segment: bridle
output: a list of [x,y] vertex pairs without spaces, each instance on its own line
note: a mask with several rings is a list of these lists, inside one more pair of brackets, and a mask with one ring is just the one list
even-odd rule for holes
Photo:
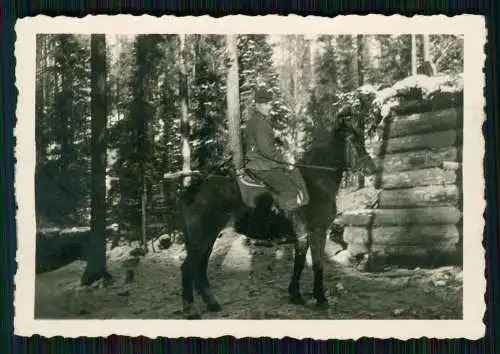
[[[295,168],[299,168],[319,170],[334,172],[345,171],[349,173],[360,173],[363,168],[365,160],[366,161],[372,158],[368,154],[358,160],[360,162],[355,164],[357,165],[353,167],[339,166],[331,167],[319,165],[302,163],[291,163],[284,161],[277,160],[267,155],[266,158],[280,165]],[[353,143],[349,134],[345,138],[347,143],[352,143],[355,147],[357,144]],[[229,158],[223,165],[230,162],[231,159]],[[350,127],[352,131],[355,128]],[[337,164],[340,165],[340,162]],[[237,174],[241,172],[237,172]]]
[[[312,164],[298,163],[291,163],[284,161],[280,161],[270,157],[266,156],[266,158],[281,165],[285,166],[294,167],[298,167],[306,169],[312,169],[329,171],[333,172],[337,172],[341,170],[346,171],[350,173],[359,173],[362,169],[365,164],[365,162],[371,159],[370,155],[366,155],[360,158],[358,163],[353,167],[344,167],[346,166],[338,167],[330,167]],[[353,143],[349,135],[345,137],[347,143],[349,143],[355,146],[358,144]]]

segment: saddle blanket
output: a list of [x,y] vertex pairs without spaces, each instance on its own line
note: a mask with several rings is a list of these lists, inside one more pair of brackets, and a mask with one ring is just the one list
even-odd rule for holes
[[255,208],[257,199],[270,194],[280,209],[287,211],[291,211],[297,208],[309,204],[309,197],[305,183],[299,170],[294,168],[287,176],[283,176],[283,178],[291,178],[291,180],[295,186],[296,192],[293,196],[286,194],[280,194],[273,191],[272,186],[268,186],[261,181],[257,176],[255,176],[248,171],[244,174],[237,177],[237,179],[243,203],[248,207]]

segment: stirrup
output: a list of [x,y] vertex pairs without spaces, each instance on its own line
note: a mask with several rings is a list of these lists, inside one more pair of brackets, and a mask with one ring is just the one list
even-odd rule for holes
[[236,172],[236,176],[241,177],[239,176],[244,176],[246,173],[244,168],[239,168],[241,169],[238,169],[234,172]]
[[298,205],[302,205],[304,201],[304,197],[302,191],[299,190],[297,194],[297,203]]

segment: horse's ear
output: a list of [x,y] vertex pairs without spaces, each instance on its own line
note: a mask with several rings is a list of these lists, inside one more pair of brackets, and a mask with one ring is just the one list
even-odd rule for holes
[[359,121],[356,117],[350,116],[349,117],[345,116],[344,118],[343,116],[343,121],[342,123],[346,130],[352,134],[356,133],[359,129]]
[[345,116],[341,115],[335,114],[332,120],[331,125],[332,123],[332,128],[336,130],[340,129],[345,123]]

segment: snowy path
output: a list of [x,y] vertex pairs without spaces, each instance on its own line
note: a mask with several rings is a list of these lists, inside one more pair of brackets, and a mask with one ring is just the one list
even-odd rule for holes
[[[331,306],[326,310],[318,310],[314,307],[310,294],[312,287],[312,273],[309,261],[304,272],[302,283],[303,294],[311,301],[303,307],[288,304],[286,292],[292,264],[292,246],[286,245],[277,248],[247,247],[241,238],[226,236],[217,240],[209,266],[209,275],[213,289],[223,308],[219,313],[203,312],[203,318],[261,319],[269,318],[292,319],[345,319],[426,318],[430,319],[447,318],[460,318],[462,310],[462,295],[461,270],[455,267],[449,267],[433,270],[401,271],[401,277],[396,270],[389,274],[368,274],[341,268],[329,261],[325,265],[325,282]],[[108,288],[81,288],[78,283],[85,263],[77,262],[53,272],[38,276],[36,283],[36,317],[41,318],[152,318],[170,319],[182,318],[180,292],[180,267],[184,254],[181,246],[175,245],[169,249],[144,256],[136,269],[136,278],[133,284],[124,284],[125,271],[121,263],[127,257],[129,249],[120,247],[110,252],[108,263],[110,271],[116,278],[116,282]],[[203,304],[197,299],[200,308],[204,310]]]

